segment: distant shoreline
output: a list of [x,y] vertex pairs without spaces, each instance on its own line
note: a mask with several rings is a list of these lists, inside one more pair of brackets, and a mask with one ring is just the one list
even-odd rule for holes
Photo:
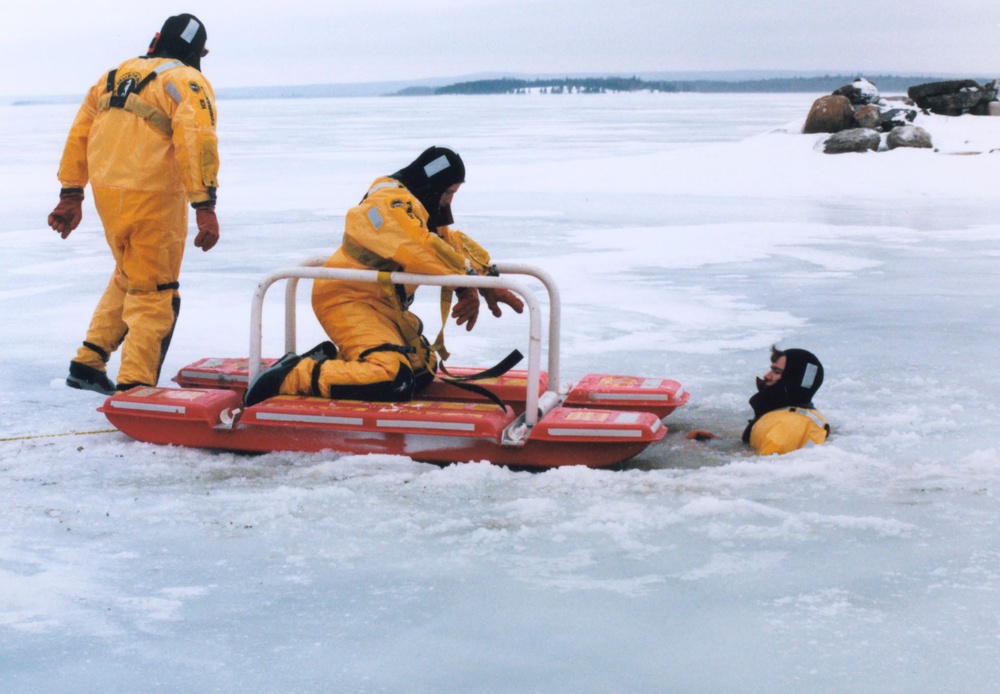
[[[636,92],[695,93],[829,93],[853,81],[860,75],[825,75],[806,77],[777,77],[741,80],[696,79],[692,80],[644,80],[637,77],[547,78],[530,80],[509,78],[477,80],[436,87],[414,86],[396,92],[397,96],[511,94],[535,93],[556,94],[580,93],[584,94]],[[874,75],[865,77],[883,92],[905,91],[911,86],[945,79],[940,77],[918,76]]]
[[[829,93],[859,77],[865,77],[884,93],[897,92],[905,93],[909,86],[954,78],[954,75],[920,75],[836,74],[819,76],[788,76],[726,79],[709,77],[685,79],[645,79],[638,77],[549,77],[529,79],[506,77],[449,82],[441,79],[374,83],[291,85],[217,88],[215,93],[219,99],[289,99],[375,97],[408,97],[449,95],[564,94],[626,93],[631,92],[696,93]],[[84,92],[72,95],[25,96],[0,97],[0,104],[13,106],[77,103],[82,100]],[[992,78],[972,76],[968,78],[984,82]]]

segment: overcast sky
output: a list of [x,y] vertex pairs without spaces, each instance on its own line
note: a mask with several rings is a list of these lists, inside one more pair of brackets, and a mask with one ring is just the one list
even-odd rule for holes
[[462,0],[214,0],[185,2],[85,0],[27,0],[6,5],[0,27],[0,96],[82,93],[99,75],[129,56],[144,53],[149,41],[167,16],[187,11],[196,15],[207,25],[210,52],[202,67],[216,88],[292,84],[378,82],[489,73],[524,74],[611,73],[622,74],[681,71],[778,70],[848,73],[965,74],[971,77],[1000,76],[1000,0],[909,0],[903,3],[874,3],[869,0]]

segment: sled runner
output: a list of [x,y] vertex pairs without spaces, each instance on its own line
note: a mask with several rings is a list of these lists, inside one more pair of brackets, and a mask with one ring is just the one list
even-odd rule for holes
[[[249,358],[206,358],[182,368],[174,379],[180,387],[141,387],[109,397],[100,409],[114,426],[132,438],[151,443],[248,452],[297,451],[333,451],[352,454],[396,454],[431,463],[485,461],[508,466],[547,468],[568,465],[599,467],[622,463],[663,438],[667,430],[660,420],[688,401],[689,396],[675,380],[592,374],[572,385],[560,383],[559,366],[560,301],[556,285],[544,271],[520,264],[498,264],[502,277],[389,274],[391,283],[509,289],[524,298],[529,320],[527,368],[473,381],[503,402],[503,407],[440,376],[411,401],[386,403],[298,396],[276,396],[245,408],[242,395],[258,373],[276,360],[261,358],[263,300],[270,285],[285,279],[285,352],[296,352],[296,290],[299,279],[330,278],[377,282],[379,272],[323,268],[321,259],[271,273],[261,280],[252,302]],[[536,277],[548,290],[549,310],[547,370],[541,370],[542,326],[540,303],[521,278]],[[477,369],[448,367],[451,378],[471,377]]]

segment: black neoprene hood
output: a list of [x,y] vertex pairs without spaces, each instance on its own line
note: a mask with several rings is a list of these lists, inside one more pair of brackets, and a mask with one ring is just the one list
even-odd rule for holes
[[823,367],[816,356],[807,350],[797,349],[789,349],[784,351],[786,362],[782,377],[778,383],[782,383],[792,405],[804,405],[810,402],[815,394],[823,383],[824,373]]
[[749,442],[751,429],[758,419],[768,412],[787,407],[813,408],[812,398],[823,383],[824,373],[823,367],[816,356],[807,350],[797,349],[790,349],[780,352],[785,358],[785,366],[780,379],[768,387],[762,379],[757,379],[758,392],[751,397],[749,402],[754,412],[754,418],[750,420],[743,434],[743,441]]
[[453,184],[465,182],[465,167],[460,155],[449,149],[435,146],[427,149],[407,166],[392,174],[391,177],[401,182],[421,203],[428,212],[432,228],[450,225],[453,221],[449,206],[440,206],[440,198]]
[[207,32],[203,23],[192,14],[181,14],[168,18],[164,23],[152,48],[150,55],[157,57],[167,57],[179,60],[190,66],[200,70],[200,60],[207,41]]

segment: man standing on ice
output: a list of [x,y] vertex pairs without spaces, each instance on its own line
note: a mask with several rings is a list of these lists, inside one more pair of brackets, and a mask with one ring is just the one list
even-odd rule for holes
[[[435,378],[438,341],[432,346],[423,335],[421,320],[408,310],[417,287],[338,280],[316,280],[312,291],[313,311],[333,343],[324,343],[301,357],[291,352],[260,374],[245,393],[248,407],[278,394],[379,401],[405,401]],[[325,267],[437,275],[460,274],[496,274],[488,253],[464,233],[452,229],[451,200],[465,179],[465,164],[456,152],[442,147],[430,147],[403,169],[375,180],[360,203],[347,212],[342,244],[326,263]],[[457,289],[458,299],[451,316],[471,330],[478,316],[480,292],[494,315],[501,316],[500,302],[521,314],[524,304],[508,289]]]
[[[816,410],[812,400],[822,383],[824,376],[823,366],[815,355],[803,349],[779,350],[773,345],[771,351],[771,368],[763,377],[757,379],[758,392],[749,399],[754,415],[743,432],[742,440],[751,445],[758,454],[765,455],[788,453],[806,446],[825,443],[831,428],[821,413]],[[709,431],[693,430],[686,435],[688,439],[705,440],[716,438]]]
[[[117,267],[94,312],[84,343],[70,363],[67,386],[106,394],[157,383],[180,307],[179,275],[188,227],[187,203],[195,209],[198,232],[193,244],[207,252],[220,238],[215,210],[219,158],[216,134],[216,109],[213,89],[200,70],[200,59],[206,55],[207,29],[194,15],[182,14],[167,19],[144,56],[129,59],[103,76],[88,93],[72,125],[57,174],[62,186],[59,203],[48,218],[48,225],[66,239],[81,221],[84,187],[89,183]],[[109,357],[121,344],[122,353],[116,386],[105,373]]]

